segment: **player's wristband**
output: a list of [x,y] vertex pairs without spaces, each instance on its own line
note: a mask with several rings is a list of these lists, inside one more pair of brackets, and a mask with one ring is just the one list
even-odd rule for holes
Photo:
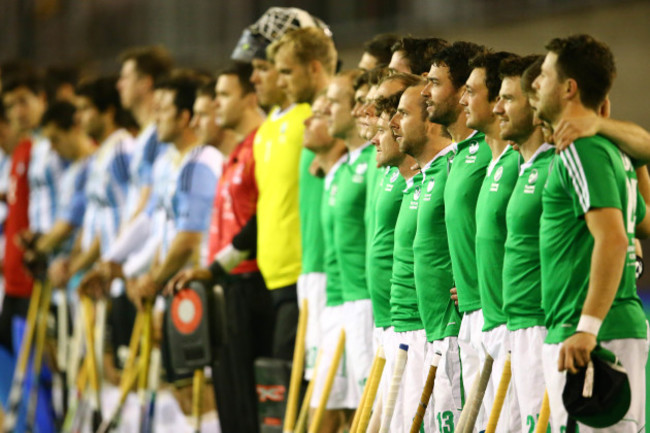
[[636,280],[640,279],[644,272],[644,263],[643,258],[637,255],[636,260]]
[[599,319],[593,316],[583,314],[580,318],[577,328],[576,332],[583,332],[593,334],[594,336],[598,336],[599,330],[602,324],[602,320]]

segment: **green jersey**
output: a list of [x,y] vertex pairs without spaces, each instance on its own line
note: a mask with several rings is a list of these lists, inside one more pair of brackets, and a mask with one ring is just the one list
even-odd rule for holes
[[375,222],[371,236],[371,241],[368,253],[368,269],[367,274],[369,291],[373,307],[373,313],[376,327],[387,327],[391,325],[390,303],[391,281],[393,266],[393,257],[395,226],[399,212],[406,183],[396,167],[386,167],[380,181],[374,206],[369,213],[374,216],[373,220]]
[[305,274],[315,272],[324,272],[324,247],[323,234],[321,222],[321,205],[323,186],[323,180],[311,174],[309,170],[315,156],[313,152],[307,149],[303,149],[301,154],[299,180],[299,201],[300,221],[302,245],[302,273]]
[[484,320],[483,331],[488,331],[506,323],[506,318],[503,312],[503,286],[502,281],[504,253],[504,247],[507,234],[505,217],[507,205],[518,177],[520,154],[508,145],[499,157],[490,163],[477,200],[476,211],[476,260],[480,297]]
[[476,131],[472,136],[456,145],[456,154],[452,163],[444,193],[445,218],[455,283],[458,292],[459,310],[463,312],[471,312],[481,308],[481,302],[479,293],[476,266],[475,238],[476,234],[476,202],[482,182],[485,177],[486,169],[492,158],[490,149],[486,143],[484,134]]
[[594,136],[577,140],[553,160],[548,178],[542,197],[543,208],[540,229],[540,247],[542,271],[542,301],[548,332],[546,343],[560,343],[574,333],[579,320],[588,289],[594,240],[583,217],[591,210],[598,208],[616,208],[621,210],[622,218],[628,237],[628,247],[623,274],[613,303],[600,329],[598,339],[602,341],[627,338],[646,338],[645,316],[636,290],[635,271],[635,249],[633,241],[636,223],[645,217],[645,204],[639,200],[635,170],[628,156],[621,153],[617,147],[603,137]]
[[539,246],[539,233],[542,208],[542,193],[548,174],[549,166],[554,154],[554,148],[548,144],[543,144],[527,162],[520,167],[519,176],[506,210],[506,220],[507,234],[503,267],[503,308],[507,321],[507,327],[510,331],[537,326],[544,326],[544,312],[541,305],[541,268]]
[[415,285],[414,270],[414,249],[413,245],[417,226],[417,217],[421,190],[422,174],[418,173],[412,178],[406,181],[406,187],[403,192],[403,197],[395,227],[395,237],[393,268],[391,283],[390,301],[391,323],[394,327],[396,332],[403,332],[424,329],[418,307],[418,299]]
[[375,162],[370,160],[374,152],[374,146],[366,145],[348,154],[348,160],[340,168],[340,174],[337,179],[338,189],[334,209],[334,240],[339,263],[341,270],[341,278],[343,290],[343,298],[345,302],[365,299],[369,299],[366,277],[366,238],[365,215],[367,184],[367,177],[369,165]]
[[325,249],[324,258],[324,267],[326,275],[326,305],[331,307],[343,304],[341,275],[334,237],[334,209],[338,193],[338,178],[340,174],[340,169],[348,155],[344,155],[330,170],[324,180],[324,186],[322,194],[321,209],[321,219]]
[[453,154],[453,146],[450,145],[439,153],[432,161],[423,168],[423,177],[417,219],[417,229],[413,245],[415,253],[414,272],[420,315],[429,341],[435,341],[446,337],[458,335],[461,317],[450,296],[450,290],[453,286],[453,275],[445,223],[444,190]]

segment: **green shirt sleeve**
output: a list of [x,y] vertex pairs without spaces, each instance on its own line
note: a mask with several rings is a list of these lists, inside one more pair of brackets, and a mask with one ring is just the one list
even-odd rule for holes
[[609,155],[603,147],[590,145],[590,139],[580,139],[559,155],[565,169],[564,178],[565,185],[572,200],[575,217],[582,218],[591,209],[608,207],[621,209],[622,201],[615,180],[614,168]]

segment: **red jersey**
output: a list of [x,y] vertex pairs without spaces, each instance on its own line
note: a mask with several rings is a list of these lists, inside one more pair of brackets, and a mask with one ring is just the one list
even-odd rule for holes
[[[231,243],[233,239],[241,230],[255,213],[258,195],[258,191],[255,179],[255,165],[253,155],[253,142],[257,130],[253,130],[233,151],[224,166],[222,174],[217,186],[214,202],[210,227],[208,263],[211,263],[216,253]],[[231,271],[232,274],[238,274],[258,271],[257,261],[254,259],[244,261]]]
[[17,146],[12,155],[7,197],[8,213],[5,223],[5,254],[4,263],[5,293],[10,296],[27,298],[31,296],[33,283],[32,279],[23,266],[23,252],[14,241],[18,233],[29,228],[28,208],[29,204],[29,192],[28,169],[32,144],[30,140],[23,140]]

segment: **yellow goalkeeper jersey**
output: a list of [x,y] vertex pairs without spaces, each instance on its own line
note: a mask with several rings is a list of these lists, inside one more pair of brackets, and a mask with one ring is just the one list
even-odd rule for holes
[[282,112],[279,107],[274,108],[257,132],[254,143],[255,175],[259,192],[257,207],[258,240],[257,249],[257,261],[268,289],[276,289],[296,283],[301,272],[301,239],[299,209],[299,167],[304,131],[304,122],[311,114],[310,104],[297,104],[289,107]]

